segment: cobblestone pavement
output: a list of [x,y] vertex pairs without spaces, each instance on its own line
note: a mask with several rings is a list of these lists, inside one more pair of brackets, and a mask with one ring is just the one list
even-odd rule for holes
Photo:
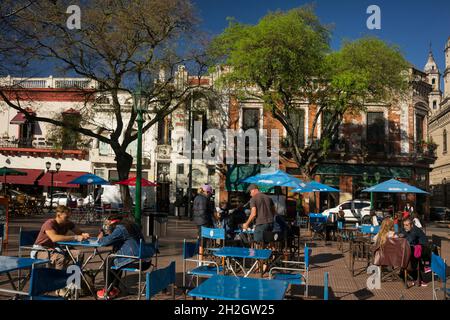
[[[344,246],[344,253],[338,250],[336,242],[330,242],[326,244],[322,241],[312,242],[305,238],[312,248],[312,256],[311,261],[309,299],[323,299],[323,291],[324,273],[329,271],[329,283],[330,287],[329,298],[337,300],[425,300],[432,299],[431,279],[428,287],[413,287],[406,289],[400,281],[383,282],[380,290],[367,290],[366,283],[368,276],[365,272],[353,277],[348,267],[349,263],[348,248]],[[176,261],[177,277],[177,284],[181,286],[182,282],[182,245],[183,239],[194,239],[196,235],[196,227],[189,221],[170,217],[166,235],[160,238],[160,254],[158,260],[158,267],[164,267],[172,261]],[[13,218],[10,224],[9,243],[3,255],[18,256],[18,238],[19,228],[30,229],[38,229],[46,217],[21,218]],[[303,287],[297,288],[293,287],[288,299],[303,299]],[[449,239],[449,229],[433,228],[432,233]],[[127,280],[132,292],[136,292],[137,276],[128,275]],[[92,235],[96,235],[99,229],[95,224],[81,227]],[[0,287],[10,288],[6,275],[1,275],[0,280]],[[442,246],[442,256],[450,257],[450,246]],[[96,279],[96,288],[102,288],[103,278],[101,274]],[[100,259],[89,263],[89,268],[98,268]],[[181,290],[176,290],[176,299],[186,299]],[[172,299],[169,294],[156,295],[156,299]],[[136,295],[128,295],[118,299],[135,299]],[[10,299],[11,297],[0,292],[0,299]],[[87,296],[81,299],[93,299]],[[431,231],[427,231],[427,235],[431,235]],[[355,265],[357,266],[364,267],[364,265]]]

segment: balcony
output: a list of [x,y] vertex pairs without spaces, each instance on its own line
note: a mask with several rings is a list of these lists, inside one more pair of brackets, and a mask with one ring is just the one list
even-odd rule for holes
[[49,88],[56,89],[66,89],[70,88],[75,89],[88,89],[97,88],[98,86],[97,82],[93,80],[86,78],[54,78],[50,76],[46,78],[19,78],[13,77],[7,76],[9,77],[0,78],[0,86],[14,87],[18,88],[29,89],[45,89]]
[[53,141],[40,137],[36,137],[28,139],[17,139],[14,137],[0,137],[0,154],[6,155],[17,156],[25,155],[23,156],[44,157],[42,156],[57,157],[68,158],[85,159],[88,154],[88,150],[81,149],[71,150],[57,149]]
[[416,142],[415,145],[415,156],[418,161],[423,161],[431,163],[434,163],[437,158],[437,146],[435,143],[431,142],[426,142],[422,141],[420,142]]

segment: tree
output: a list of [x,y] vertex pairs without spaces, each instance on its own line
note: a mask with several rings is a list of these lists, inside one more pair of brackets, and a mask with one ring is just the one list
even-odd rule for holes
[[[219,80],[222,86],[232,89],[237,98],[244,99],[251,97],[261,99],[266,110],[270,111],[273,117],[279,121],[287,131],[288,143],[294,159],[299,167],[307,177],[312,177],[318,165],[327,155],[331,147],[338,139],[337,133],[346,113],[363,111],[366,101],[388,101],[397,95],[402,94],[407,87],[407,77],[405,72],[409,66],[397,47],[388,44],[376,38],[368,37],[351,42],[347,40],[339,51],[332,51],[330,45],[331,32],[329,27],[322,25],[315,14],[312,6],[306,6],[285,12],[278,11],[265,16],[255,25],[247,25],[231,20],[227,29],[213,40],[208,50],[214,63],[224,64],[231,67],[231,71],[224,75]],[[310,140],[304,144],[296,138],[301,130],[299,121],[300,113],[299,105],[306,102],[311,106],[316,106],[316,114],[309,132]],[[320,138],[318,134],[318,122],[322,121]]]
[[[175,79],[177,68],[180,64],[202,61],[202,53],[196,47],[195,28],[197,21],[191,2],[182,0],[94,0],[81,2],[81,29],[69,30],[66,25],[68,15],[66,11],[72,1],[60,0],[58,1],[22,1],[22,7],[15,1],[17,9],[2,27],[7,31],[0,38],[0,48],[9,48],[13,42],[14,55],[9,55],[11,63],[6,60],[5,65],[20,65],[22,74],[32,74],[33,66],[38,62],[56,62],[59,71],[65,74],[81,76],[94,80],[98,83],[98,87],[85,90],[86,111],[82,121],[64,121],[60,119],[48,118],[29,113],[20,103],[16,96],[17,88],[9,86],[0,87],[0,97],[11,108],[24,113],[28,120],[49,123],[98,140],[110,145],[115,154],[119,179],[127,179],[134,158],[126,151],[129,145],[138,138],[133,128],[137,115],[136,109],[122,106],[119,101],[119,94],[124,93],[133,94],[133,88],[142,88],[142,102],[150,105],[151,112],[147,113],[143,127],[143,132],[168,115],[182,104],[192,88],[184,79]],[[95,121],[93,101],[100,96],[108,96],[111,100],[111,112],[115,123],[101,128]],[[127,207],[130,199],[127,187],[122,187],[122,196]],[[11,60],[23,57],[19,64]],[[198,76],[202,73],[202,66],[198,66]],[[164,76],[160,76],[163,69]]]

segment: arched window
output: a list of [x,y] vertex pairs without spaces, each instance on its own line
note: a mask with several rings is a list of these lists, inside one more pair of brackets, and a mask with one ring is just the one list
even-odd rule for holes
[[433,102],[433,110],[436,110],[437,108],[437,102],[435,99]]
[[443,153],[446,154],[447,152],[447,131],[445,128],[443,131]]

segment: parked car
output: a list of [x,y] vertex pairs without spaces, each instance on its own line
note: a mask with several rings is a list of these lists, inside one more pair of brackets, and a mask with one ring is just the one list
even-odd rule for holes
[[444,207],[431,207],[430,210],[430,220],[433,221],[446,221],[450,220],[450,211],[448,208]]
[[343,210],[345,215],[345,220],[349,222],[357,222],[365,224],[370,222],[370,201],[362,200],[356,200],[356,199],[341,203],[341,204],[334,208],[328,209],[322,213],[327,216],[331,213],[339,213],[340,210]]
[[[52,207],[54,208],[60,205],[68,206],[68,194],[64,192],[55,192],[53,195]],[[51,199],[50,194],[47,194],[46,196],[45,205],[46,207],[50,207]],[[77,201],[77,199],[75,196],[71,195],[72,201]]]

